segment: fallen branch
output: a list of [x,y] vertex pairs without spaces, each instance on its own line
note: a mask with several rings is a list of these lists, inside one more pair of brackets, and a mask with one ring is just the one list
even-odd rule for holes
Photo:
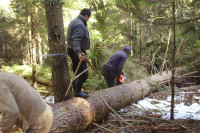
[[115,120],[119,122],[122,127],[124,125],[122,124],[120,119],[119,121],[111,112],[110,114]]
[[112,133],[116,133],[104,127],[97,125],[99,124],[94,123],[92,124],[100,128]]
[[180,126],[185,129],[192,133],[195,133],[192,131],[187,127],[179,123]]
[[101,97],[101,98],[108,107],[108,108],[112,110],[112,112],[116,115],[124,122],[130,126],[133,126],[131,125],[127,122],[121,117],[120,118],[120,114],[119,116],[116,111],[111,108],[108,104],[109,103],[105,103],[107,102]]
[[141,128],[146,130],[157,131],[177,131],[182,129],[182,127],[174,127],[171,125],[157,125],[155,126],[136,126],[137,128]]
[[[151,122],[143,120],[139,120],[131,119],[133,120],[127,119],[124,121],[131,122],[133,124],[134,124],[138,123],[136,124],[141,123],[145,123],[146,124]],[[118,120],[110,120],[110,122],[118,122]],[[132,127],[134,126],[130,126],[128,127]]]

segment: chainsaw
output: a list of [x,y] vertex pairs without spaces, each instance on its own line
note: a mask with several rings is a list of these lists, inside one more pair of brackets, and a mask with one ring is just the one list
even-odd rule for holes
[[118,84],[123,84],[125,81],[127,77],[126,76],[123,72],[120,76],[121,77],[116,79],[116,80]]

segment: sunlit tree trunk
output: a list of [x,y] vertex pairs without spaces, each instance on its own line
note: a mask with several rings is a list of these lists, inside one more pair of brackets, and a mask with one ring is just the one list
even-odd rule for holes
[[140,32],[139,30],[140,38],[140,64],[142,60],[142,30],[141,21],[140,24]]
[[15,46],[13,44],[11,47],[11,52],[12,58],[11,62],[12,66],[14,65],[15,55]]
[[31,38],[31,27],[28,25],[31,25],[31,20],[30,11],[30,7],[31,6],[27,5],[27,10],[26,8],[27,16],[27,28],[28,26],[27,31],[27,37],[28,35],[27,40],[28,49],[27,52],[28,50],[27,55],[29,56],[28,59],[29,57],[28,63],[29,61],[29,65],[32,65],[32,53]]
[[[37,45],[38,43],[37,51],[37,55],[41,55],[42,53],[42,43],[41,45],[42,39],[39,35],[38,33]],[[41,65],[42,65],[43,61],[43,60],[42,56],[37,56],[37,63]]]
[[3,59],[3,37],[1,31],[0,32],[0,58]]
[[32,82],[32,86],[35,88],[37,88],[37,78],[36,63],[36,36],[35,25],[35,21],[36,7],[33,6],[31,10],[31,37],[32,51],[31,49],[32,53],[32,78],[33,76]]
[[130,27],[131,31],[131,38],[130,42],[131,46],[131,55],[132,57],[134,53],[133,52],[134,47],[133,38],[133,17],[132,19],[133,16],[131,12],[131,20],[130,18],[131,24],[131,29]]
[[28,56],[29,56],[29,46],[30,42],[29,44],[30,40],[30,33],[29,35],[30,28],[29,24],[30,22],[29,9],[30,11],[29,6],[30,5],[26,4],[26,26],[25,24],[26,28],[25,26],[26,32],[26,38],[25,36],[26,40],[25,38],[23,48],[23,53],[22,53],[24,57],[23,58],[23,64],[30,64],[29,60],[30,62],[30,60]]
[[23,65],[24,63],[24,42],[22,42],[20,46],[21,47],[20,52],[20,58],[19,56],[20,60],[20,64]]
[[6,43],[4,43],[4,59],[7,59],[8,57],[8,51],[7,48],[8,50],[7,46],[8,47]]
[[[135,21],[134,28],[135,34],[138,34],[138,25],[137,21]],[[136,46],[138,43],[138,38],[137,38],[134,43]],[[138,52],[140,50],[136,49],[137,51]],[[138,53],[138,54],[139,54],[140,53]]]
[[[50,53],[65,53],[66,51],[65,39],[64,32],[63,18],[62,11],[62,1],[60,0],[55,1],[49,0],[45,0],[45,6],[47,23],[48,33],[48,37],[49,43]],[[70,80],[69,70],[68,66],[67,57],[66,55],[61,55],[57,56],[53,56],[51,57],[52,77],[53,86],[55,99],[55,102],[59,102],[63,100],[64,96],[69,84]],[[74,95],[72,95],[72,90],[70,89],[68,94],[66,98],[70,98]]]

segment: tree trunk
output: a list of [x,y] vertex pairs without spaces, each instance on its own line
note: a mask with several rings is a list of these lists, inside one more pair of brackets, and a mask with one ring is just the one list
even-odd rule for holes
[[59,103],[53,105],[52,110],[53,108],[54,117],[53,124],[50,131],[52,133],[60,133],[69,132],[74,133],[84,129],[89,126],[92,122],[100,121],[112,111],[109,108],[106,104],[107,102],[112,109],[117,110],[126,106],[129,104],[133,103],[133,102],[142,98],[145,96],[147,96],[150,92],[156,90],[154,89],[156,88],[151,86],[154,85],[163,84],[170,80],[171,76],[171,72],[163,72],[165,73],[155,75],[146,79],[138,80],[125,84],[95,92],[91,94],[90,94],[88,99],[77,98],[73,98],[67,101]]
[[142,61],[142,31],[141,20],[140,22],[140,32],[139,30],[140,38],[140,64]]
[[[27,42],[28,40],[27,45],[28,43],[28,53],[27,53],[29,57],[29,65],[32,65],[32,52],[31,48],[32,50],[31,41],[31,27],[27,28],[28,36]],[[30,10],[29,8],[32,8],[29,6],[28,5],[26,10],[27,14],[27,25],[28,23],[27,27],[28,27],[29,23],[31,26],[30,22],[31,24],[31,17],[29,9]]]
[[0,58],[3,59],[3,41],[2,32],[0,30]]
[[19,56],[20,60],[20,65],[24,65],[24,41],[23,41],[20,46],[21,47],[20,52],[20,58]]
[[[66,51],[65,41],[64,30],[63,20],[62,9],[62,1],[60,0],[55,1],[49,0],[45,0],[45,6],[47,23],[48,33],[49,44],[50,52],[51,54],[56,53],[65,53]],[[55,56],[51,57],[52,61],[51,65],[52,69],[52,78],[54,93],[55,98],[55,102],[59,102],[63,100],[64,97],[70,81],[70,77],[67,59],[67,56],[63,55],[58,55],[60,56]],[[68,98],[72,98],[72,90],[70,89],[68,94],[67,97]]]
[[172,12],[173,16],[172,14],[173,31],[173,45],[172,60],[172,72],[171,87],[171,109],[170,113],[171,111],[170,119],[173,120],[174,120],[174,97],[175,89],[174,91],[175,85],[175,68],[176,68],[175,64],[175,60],[176,44],[176,31],[175,26],[176,28],[175,22],[176,24],[176,18],[175,13],[176,11],[175,0],[173,0],[172,3]]
[[130,24],[131,28],[130,26],[131,32],[131,37],[130,41],[131,49],[131,57],[132,57],[134,53],[133,54],[134,50],[133,52],[134,48],[133,37],[133,17],[132,19],[133,15],[131,12],[131,17],[130,22],[131,20],[131,26]]
[[[37,50],[37,55],[43,55],[42,54],[42,46],[41,42],[42,44],[42,39],[38,33],[39,38],[37,40],[38,45]],[[42,65],[43,61],[43,60],[42,56],[39,56],[37,59],[37,63],[41,65]]]
[[37,78],[36,63],[36,39],[35,24],[35,19],[36,9],[33,5],[31,12],[31,36],[32,50],[31,49],[32,53],[32,78],[33,76],[32,82],[32,86],[35,88],[37,88]]

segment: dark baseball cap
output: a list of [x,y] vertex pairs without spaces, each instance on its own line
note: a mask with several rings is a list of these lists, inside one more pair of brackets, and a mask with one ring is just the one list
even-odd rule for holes
[[125,51],[129,53],[131,52],[131,48],[128,46],[126,46],[122,49]]

